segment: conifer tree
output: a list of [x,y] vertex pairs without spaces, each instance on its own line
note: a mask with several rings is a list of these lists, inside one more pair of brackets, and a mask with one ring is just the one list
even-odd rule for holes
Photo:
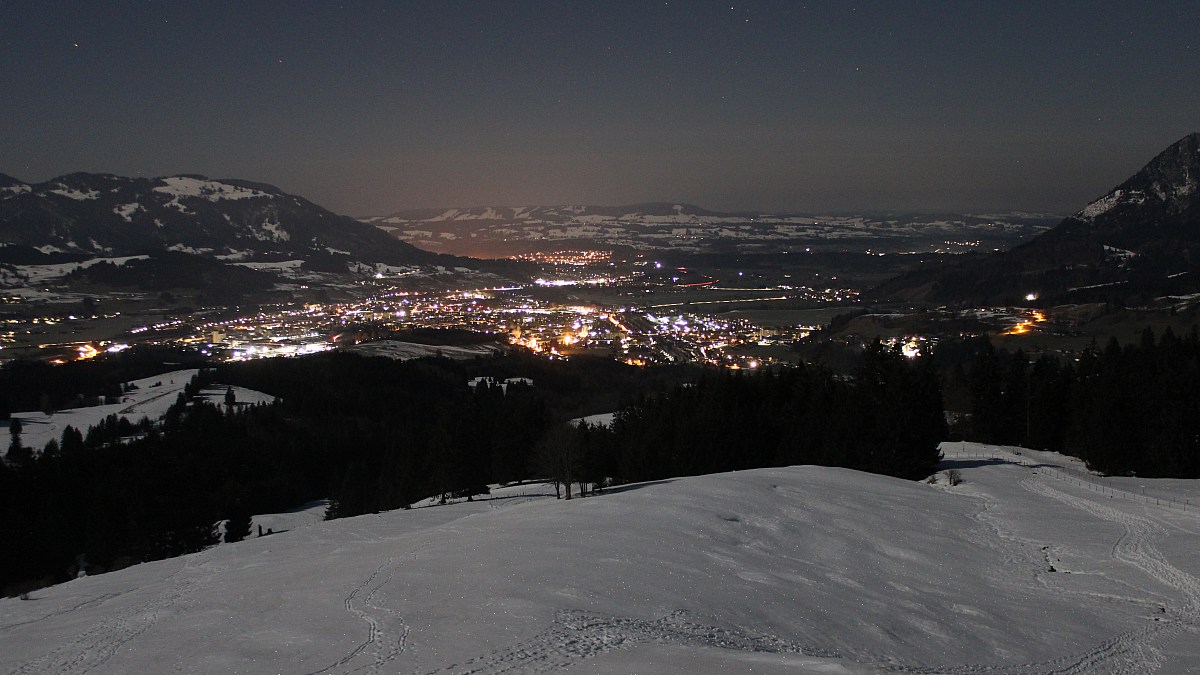
[[246,538],[250,533],[252,529],[252,516],[243,508],[239,504],[234,507],[226,524],[224,537],[224,541],[228,543],[240,541]]
[[84,447],[84,439],[83,435],[79,430],[72,426],[68,425],[63,430],[60,442],[60,449],[63,454],[67,455],[81,451]]
[[9,428],[11,438],[10,447],[19,445],[21,442],[21,438],[20,438],[23,428],[22,422],[18,419],[15,418],[10,421]]
[[24,446],[21,436],[23,427],[20,419],[14,418],[10,422],[10,429],[11,441],[5,458],[12,464],[21,465],[28,463],[32,458],[32,451]]

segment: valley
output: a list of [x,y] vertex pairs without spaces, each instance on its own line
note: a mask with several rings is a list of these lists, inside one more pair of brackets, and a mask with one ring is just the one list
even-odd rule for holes
[[0,675],[140,673],[409,673],[429,675],[798,673],[995,675],[1200,674],[1200,96],[1199,3],[926,3],[753,0],[738,2],[50,2],[0,2],[0,639]]
[[[557,358],[590,352],[637,364],[686,363],[746,367],[795,361],[794,344],[858,304],[861,293],[896,274],[985,246],[1008,246],[1046,228],[1047,216],[828,217],[722,214],[682,205],[453,210],[424,217],[423,223],[442,223],[489,250],[490,259],[439,256],[412,248],[311,246],[303,243],[312,222],[341,218],[269,186],[188,176],[152,180],[74,174],[35,187],[13,180],[0,204],[16,213],[45,201],[67,223],[50,238],[34,238],[28,229],[15,230],[0,251],[2,293],[0,359],[37,358],[61,362],[141,344],[175,346],[217,359],[312,353],[406,330],[465,329]],[[127,233],[100,240],[68,223],[97,218],[115,220],[113,233],[149,222],[158,251],[133,244]],[[407,236],[397,223],[418,213],[337,225],[359,229],[358,241]],[[204,222],[244,223],[225,235],[214,229],[203,241],[174,224],[189,213]],[[507,240],[520,241],[522,252],[500,261]],[[299,220],[278,217],[284,206]],[[693,243],[679,247],[677,235]]]

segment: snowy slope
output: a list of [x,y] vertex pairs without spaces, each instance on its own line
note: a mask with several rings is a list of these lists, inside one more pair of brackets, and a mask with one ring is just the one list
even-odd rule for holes
[[[22,442],[24,446],[39,451],[52,439],[59,440],[66,427],[70,426],[84,433],[91,427],[99,424],[109,415],[114,414],[135,424],[144,416],[155,422],[161,419],[198,370],[186,369],[153,376],[130,382],[135,388],[124,392],[119,403],[68,409],[47,414],[40,411],[15,412],[10,416],[22,422]],[[244,404],[271,403],[275,397],[263,393],[240,387],[233,387],[237,402]],[[200,397],[213,405],[223,406],[227,386],[219,385],[202,391]]]
[[336,250],[357,261],[396,264],[414,264],[432,260],[431,256],[350,217],[341,216],[272,186],[233,179],[210,179],[192,174],[157,178],[133,178],[102,174],[74,173],[30,186],[9,177],[0,177],[0,243],[79,254],[125,256],[181,250],[199,255],[228,255],[244,251],[267,254],[272,258],[323,258]]
[[568,502],[498,492],[497,499],[379,514],[328,522],[36,591],[30,601],[0,600],[0,670],[13,672],[476,673],[541,672],[854,672],[998,673],[1185,672],[1200,669],[1200,559],[1200,511],[1155,504],[1136,494],[1103,492],[1072,474],[1017,464],[1052,458],[955,444],[947,447],[947,466],[962,470],[965,481],[956,487],[909,482],[840,469],[795,467],[662,481]]
[[494,355],[499,349],[493,344],[487,344],[460,346],[446,345],[430,345],[392,340],[378,340],[345,347],[343,350],[368,356],[382,356],[401,361],[430,357],[439,355],[453,360],[466,360]]

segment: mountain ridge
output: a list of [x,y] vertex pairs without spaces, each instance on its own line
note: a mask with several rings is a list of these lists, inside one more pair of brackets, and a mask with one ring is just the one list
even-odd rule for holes
[[349,216],[336,214],[304,198],[286,192],[270,184],[239,179],[211,179],[195,173],[151,178],[132,178],[100,173],[75,172],[30,185],[10,176],[0,175],[0,243],[55,251],[97,255],[132,255],[172,250],[211,255],[264,254],[298,256],[340,254],[369,262],[405,263],[430,262],[438,257],[398,240]]
[[374,224],[479,220],[492,220],[513,221],[547,219],[566,219],[584,216],[597,216],[614,217],[629,216],[682,217],[686,216],[707,217],[731,217],[748,218],[758,215],[750,212],[722,212],[710,210],[693,204],[677,202],[645,202],[613,206],[572,204],[521,206],[483,206],[405,209],[384,215],[368,216],[359,219]]
[[995,304],[1014,304],[1025,295],[1041,297],[1044,302],[1112,301],[1141,303],[1162,296],[1200,291],[1200,197],[1196,196],[1200,178],[1200,132],[1192,132],[1164,149],[1135,174],[1041,235],[1001,253],[932,270],[917,270],[889,281],[870,291],[874,299]]

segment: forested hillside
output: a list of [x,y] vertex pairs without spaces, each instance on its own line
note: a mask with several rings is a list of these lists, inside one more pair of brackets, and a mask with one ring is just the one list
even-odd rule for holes
[[[71,429],[44,449],[22,449],[16,435],[0,471],[0,539],[23,555],[0,558],[0,588],[65,580],[82,569],[92,573],[200,549],[215,542],[220,521],[229,519],[236,538],[250,514],[280,511],[316,498],[330,498],[329,518],[405,507],[427,498],[466,497],[488,491],[488,485],[534,478],[587,489],[673,476],[798,463],[828,464],[920,479],[934,470],[944,429],[940,393],[932,371],[876,344],[866,351],[862,371],[850,381],[817,367],[758,373],[705,372],[686,386],[667,386],[685,370],[650,371],[584,361],[573,365],[512,357],[456,362],[437,358],[403,362],[340,353],[227,365],[200,372],[160,424],[135,426],[112,419],[91,430]],[[244,386],[276,396],[277,403],[221,408],[198,400],[198,392],[215,382]],[[613,428],[566,425],[567,416],[618,391],[624,391]],[[531,377],[533,383],[467,387],[469,377]]]
[[1120,345],[1116,340],[1084,351],[1076,360],[1066,362],[1046,354],[1033,361],[1022,352],[995,352],[985,338],[972,341],[964,347],[971,354],[960,366],[948,368],[951,385],[969,390],[971,417],[959,430],[969,440],[1059,451],[1084,459],[1091,469],[1107,474],[1184,478],[1200,478],[1200,387],[1200,335],[1195,328],[1182,338],[1168,329],[1158,338],[1147,328],[1138,344]]

